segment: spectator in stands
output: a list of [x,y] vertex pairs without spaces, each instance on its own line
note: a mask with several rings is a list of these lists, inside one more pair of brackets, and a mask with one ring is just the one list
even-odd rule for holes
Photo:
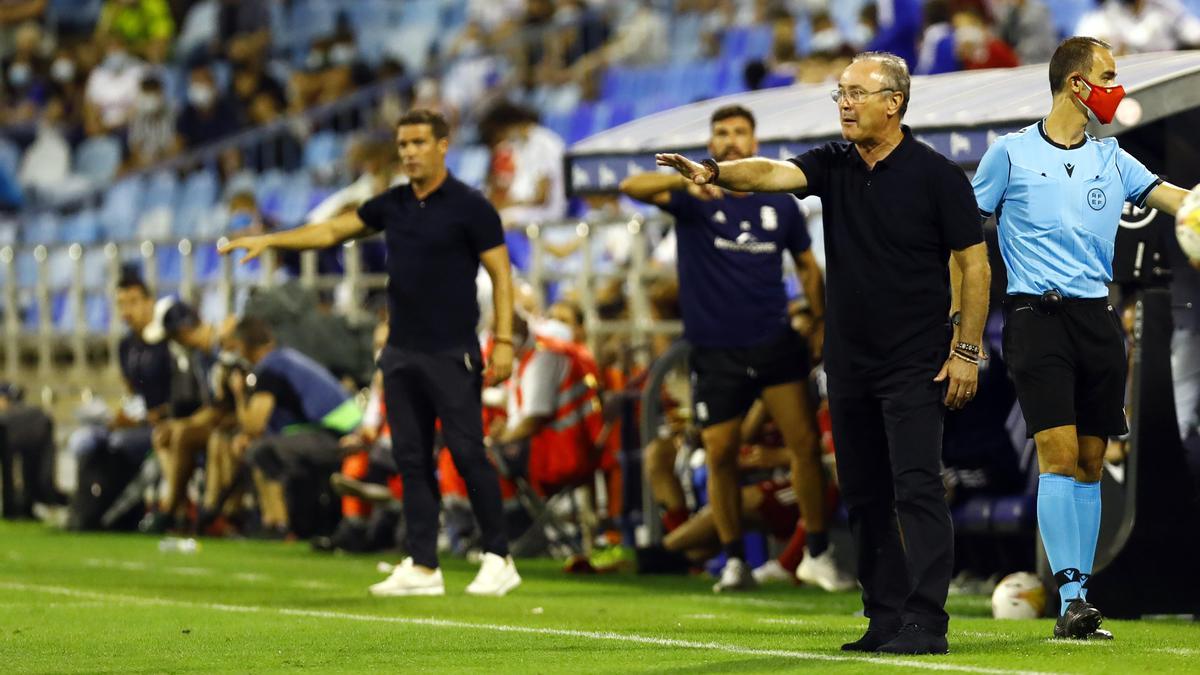
[[1200,19],[1189,11],[1179,0],[1105,0],[1101,6],[1082,16],[1073,34],[1099,38],[1113,45],[1113,54],[1118,55],[1200,47]]
[[796,64],[796,81],[803,83],[819,83],[834,82],[848,63],[854,51],[836,25],[828,11],[814,11],[810,16],[811,30],[812,34],[809,45],[810,53]]
[[41,52],[42,32],[39,26],[31,22],[20,25],[15,34],[15,48],[12,55],[0,62],[0,70],[3,74],[4,112],[4,122],[7,127],[32,123],[39,109],[46,101],[49,85],[49,65]]
[[101,11],[96,28],[95,39],[101,41],[115,37],[124,42],[131,51],[152,63],[159,64],[166,60],[175,31],[175,23],[167,0],[107,0]]
[[[917,44],[922,30],[922,0],[877,0],[876,4],[869,4],[863,9],[874,19],[873,34],[865,46],[865,51],[883,51],[895,54],[902,58],[913,68],[917,62]],[[852,40],[857,48],[860,44]]]
[[[296,171],[303,163],[303,146],[290,125],[285,125],[272,131],[266,139],[246,150],[247,155],[246,162],[249,166],[260,172],[273,168],[288,171]],[[249,121],[256,126],[270,125],[282,119],[284,102],[272,91],[268,89],[257,92],[250,101]]]
[[1043,0],[1002,0],[993,2],[992,6],[997,18],[997,30],[999,38],[1013,47],[1020,62],[1025,64],[1049,62],[1052,55],[1059,41],[1053,18],[1047,5]]
[[262,93],[269,93],[279,101],[286,101],[287,94],[286,89],[272,76],[267,72],[264,60],[256,58],[233,62],[234,67],[232,81],[233,94],[238,108],[239,119],[249,119],[255,97]]
[[484,115],[480,123],[481,136],[492,149],[492,162],[487,181],[486,195],[499,212],[506,227],[558,220],[565,216],[567,207],[563,171],[564,142],[554,132],[540,125],[537,113],[532,109],[502,100]]
[[22,155],[17,181],[22,187],[36,197],[44,199],[65,198],[87,188],[89,184],[86,178],[72,174],[72,152],[70,144],[64,133],[64,106],[60,97],[54,95],[47,103],[38,122],[35,138]]
[[82,136],[83,124],[84,95],[86,79],[73,50],[61,46],[54,56],[49,68],[50,84],[50,98],[58,97],[62,106],[62,116],[58,122],[63,125],[62,132],[68,139],[76,140]]
[[353,90],[353,68],[355,50],[352,35],[339,34],[313,42],[305,59],[303,68],[293,71],[289,83],[289,111],[298,114],[313,106],[333,102]]
[[212,70],[206,65],[198,65],[190,71],[187,93],[187,104],[178,119],[178,131],[184,145],[189,148],[195,148],[219,140],[238,131],[239,120],[229,99],[219,91]]
[[326,368],[295,350],[277,345],[270,327],[263,319],[245,318],[238,323],[235,333],[237,351],[252,367],[252,372],[244,378],[232,377],[229,386],[236,404],[237,418],[243,434],[253,441],[248,450],[247,461],[271,480],[282,483],[288,496],[288,527],[300,536],[313,532],[312,523],[300,522],[296,516],[315,511],[316,490],[328,484],[330,476],[338,470],[344,453],[338,439],[358,429],[363,413]]
[[88,136],[93,136],[112,133],[123,133],[136,106],[145,70],[143,62],[130,53],[127,45],[121,37],[115,35],[108,40],[103,61],[91,71],[86,84],[84,106],[84,129]]
[[0,52],[7,52],[11,45],[14,35],[14,27],[25,22],[42,19],[47,4],[47,0],[0,0]]
[[24,517],[33,517],[33,504],[66,505],[66,499],[55,485],[55,468],[57,449],[54,434],[54,423],[51,417],[41,408],[23,403],[23,391],[15,384],[5,382],[0,384],[0,431],[7,434],[7,450],[13,456],[20,457],[22,490],[16,501],[17,514]]
[[924,7],[924,31],[922,35],[918,59],[913,69],[914,74],[927,75],[958,71],[961,67],[954,46],[954,30],[951,20],[952,14],[950,0],[930,0]]
[[1020,65],[1016,54],[1010,46],[996,36],[981,10],[971,8],[957,11],[953,17],[955,50],[963,69],[1011,68]]
[[176,112],[166,97],[161,80],[157,76],[148,75],[143,79],[136,109],[130,121],[128,134],[129,162],[131,168],[138,169],[144,168],[175,155],[181,147],[181,142],[176,131]]
[[224,52],[230,61],[238,62],[263,61],[271,44],[271,23],[269,0],[220,0],[218,37],[225,37]]

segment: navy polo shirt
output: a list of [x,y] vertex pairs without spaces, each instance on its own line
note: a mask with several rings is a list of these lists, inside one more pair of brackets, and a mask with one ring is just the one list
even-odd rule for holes
[[903,141],[871,170],[851,142],[829,142],[790,160],[803,170],[807,179],[806,193],[822,198],[826,256],[826,322],[825,360],[828,373],[844,377],[867,376],[919,360],[924,364],[937,364],[948,355],[950,291],[948,262],[951,250],[962,250],[983,241],[982,225],[971,184],[960,167],[913,137],[908,127],[903,127]]
[[663,210],[675,216],[680,300],[685,336],[695,346],[723,348],[743,348],[771,342],[790,329],[782,257],[785,250],[796,256],[810,248],[811,243],[798,202],[789,194],[727,195],[721,199],[701,200],[684,191],[673,191]]
[[167,340],[152,345],[145,342],[139,335],[129,333],[119,342],[118,353],[121,372],[133,393],[140,396],[144,399],[147,410],[152,410],[169,402],[171,397],[171,386],[174,368]]
[[428,352],[478,350],[478,339],[475,332],[479,317],[475,281],[482,253],[505,243],[499,214],[480,192],[449,175],[441,185],[423,200],[418,200],[409,184],[396,186],[368,201],[359,208],[358,214],[367,229],[384,232],[386,241],[390,319],[389,345]]
[[254,393],[263,392],[272,394],[275,402],[268,426],[274,434],[298,427],[323,427],[339,433],[347,433],[357,425],[361,417],[352,399],[328,370],[310,358],[293,349],[282,347],[270,352],[257,364],[248,380]]

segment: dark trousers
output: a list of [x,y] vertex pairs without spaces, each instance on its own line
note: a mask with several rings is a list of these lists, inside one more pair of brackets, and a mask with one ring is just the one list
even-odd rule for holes
[[293,478],[314,474],[322,475],[326,478],[340,467],[344,453],[340,446],[338,437],[329,431],[317,429],[285,434],[266,435],[255,441],[247,450],[247,463],[260,469],[268,478],[278,481],[286,481]]
[[940,471],[944,386],[932,381],[941,363],[934,367],[906,367],[869,380],[829,377],[830,407],[840,490],[848,508],[852,533],[857,547],[859,580],[863,588],[864,610],[873,628],[893,629],[904,623],[916,623],[931,631],[945,633],[949,619],[944,607],[953,566],[953,530]]
[[435,421],[440,420],[443,437],[458,471],[466,485],[470,502],[481,531],[484,550],[501,556],[508,555],[498,475],[484,450],[481,406],[482,362],[478,350],[431,353],[386,346],[378,362],[383,375],[385,404],[393,441],[393,452],[397,468],[403,479],[403,504],[406,526],[405,547],[415,564],[433,568],[438,566],[436,544],[439,525],[440,497],[435,470]]

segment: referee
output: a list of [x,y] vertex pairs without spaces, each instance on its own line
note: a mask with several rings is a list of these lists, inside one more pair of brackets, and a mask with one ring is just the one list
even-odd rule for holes
[[[913,654],[947,653],[947,615],[944,609],[953,562],[953,531],[940,474],[942,422],[945,407],[962,408],[975,394],[990,275],[980,221],[969,183],[961,169],[917,140],[901,122],[909,100],[910,77],[904,60],[892,54],[870,51],[856,57],[844,71],[832,95],[838,106],[844,143],[830,142],[787,162],[758,158],[697,164],[675,154],[658,155],[659,164],[673,167],[698,184],[712,183],[736,191],[800,192],[822,197],[827,263],[826,337],[825,356],[839,483],[849,510],[868,629],[862,639],[842,645],[844,650]],[[961,271],[961,324],[952,330],[950,259]]]
[[1101,523],[1100,482],[1107,438],[1127,433],[1124,405],[1127,362],[1121,323],[1107,300],[1115,241],[1123,202],[1146,205],[1172,215],[1179,209],[1187,191],[1165,183],[1119,147],[1115,138],[1097,139],[1084,133],[1090,118],[1108,125],[1124,95],[1109,44],[1092,37],[1071,37],[1060,44],[1049,63],[1049,82],[1053,99],[1051,113],[1038,123],[997,139],[983,156],[972,184],[983,216],[997,214],[1000,247],[1008,272],[1004,352],[1029,431],[1036,443],[1039,461],[1038,520],[1040,535],[1059,589],[1061,602],[1055,638],[1110,639],[1112,634],[1098,629],[1103,615],[1085,600]]
[[490,379],[505,380],[512,371],[512,293],[509,259],[498,214],[482,196],[447,172],[448,126],[440,113],[414,109],[399,120],[396,137],[402,169],[411,182],[391,189],[366,202],[356,211],[290,231],[235,239],[221,249],[222,253],[245,248],[247,261],[269,248],[296,250],[327,248],[346,240],[382,231],[386,236],[390,327],[388,342],[379,359],[396,463],[403,478],[407,557],[386,580],[371,587],[372,594],[385,596],[444,595],[444,586],[436,551],[440,503],[434,473],[435,420],[440,420],[442,434],[468,489],[471,504],[482,531],[485,553],[480,571],[466,592],[478,595],[503,595],[520,584],[505,538],[498,476],[484,452],[481,410],[482,361],[475,329],[479,316],[475,280],[481,262],[492,279],[497,343],[491,357]]

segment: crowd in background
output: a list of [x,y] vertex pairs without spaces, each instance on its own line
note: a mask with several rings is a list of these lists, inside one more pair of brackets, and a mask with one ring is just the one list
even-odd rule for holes
[[[303,219],[321,220],[353,207],[400,180],[390,130],[402,110],[418,106],[440,110],[451,120],[456,144],[483,147],[487,157],[477,181],[508,226],[629,209],[614,196],[567,200],[562,159],[570,135],[558,124],[563,112],[604,100],[606,73],[670,63],[680,22],[696,28],[684,41],[697,59],[728,59],[738,67],[734,91],[835,80],[854,52],[875,48],[903,55],[916,75],[1047,62],[1062,33],[1042,0],[889,0],[837,3],[814,0],[642,0],[467,0],[455,31],[435,37],[426,54],[366,53],[350,16],[339,13],[330,32],[299,45],[281,35],[284,20],[303,0],[104,0],[94,22],[72,20],[69,1],[29,0],[0,3],[0,121],[16,156],[0,164],[0,201],[11,210],[53,202],[58,193],[86,190],[98,155],[116,157],[111,178],[150,168],[250,129],[275,128],[263,143],[227,149],[218,155],[221,223],[210,234],[258,232],[298,223],[278,221],[255,182],[264,171],[306,169],[306,142],[322,129],[355,134],[342,168]],[[119,360],[134,403],[114,411],[95,405],[82,411],[69,445],[80,462],[72,525],[313,539],[315,549],[361,551],[391,548],[404,521],[370,356],[376,325],[351,326],[331,313],[329,296],[304,297],[317,324],[297,327],[295,313],[272,313],[269,297],[242,301],[239,317],[221,320],[198,305],[163,300],[132,270],[122,277],[115,308],[128,330]],[[564,363],[589,371],[607,430],[604,442],[575,448],[577,467],[550,479],[531,471],[528,437],[495,445],[494,460],[503,465],[512,536],[530,531],[524,554],[574,552],[563,540],[633,545],[625,530],[627,482],[613,452],[631,449],[614,426],[638,421],[615,413],[621,395],[636,395],[645,373],[627,336],[604,337],[594,354],[580,352],[587,340],[577,296],[566,285],[543,305],[531,299],[525,309],[529,346],[554,344]],[[646,571],[682,571],[702,566],[715,547],[695,469],[702,465],[684,377],[671,377],[662,394],[666,414],[657,439],[647,439],[642,468],[668,534],[661,547],[639,551],[635,561]],[[1031,468],[1022,430],[1013,425],[1014,396],[997,347],[983,374],[977,402],[946,420],[946,486],[955,505],[978,495],[1027,492]],[[1117,55],[1200,46],[1200,20],[1177,0],[1103,0],[1080,16],[1076,31],[1110,40]],[[761,580],[792,577],[804,530],[764,485],[788,473],[769,421],[759,416],[739,463],[746,472],[748,522],[779,537],[758,559]],[[9,444],[24,457],[28,503],[64,504],[53,482],[54,426],[48,415],[0,390],[0,413],[31,436]],[[447,549],[466,554],[476,546],[462,488],[446,459],[439,463]],[[986,576],[1029,566],[994,539],[960,545],[967,576]],[[521,387],[546,387],[535,367],[527,380],[519,371],[507,391],[489,392],[494,439],[531,412],[511,403]],[[371,112],[310,123],[305,113],[379,83],[388,87]],[[356,345],[357,360],[339,362],[302,338],[316,330]],[[733,54],[728,34],[748,26],[770,29],[762,53]],[[628,316],[627,289],[614,282],[597,297],[604,318]],[[670,281],[651,293],[655,318],[679,318]],[[572,560],[571,569],[590,570],[635,560],[615,546],[615,555]],[[546,499],[581,487],[583,496],[550,510],[563,527],[546,526]],[[617,265],[627,262],[629,242],[616,235],[598,243]],[[256,419],[247,402],[258,390],[272,394],[275,410]],[[308,444],[277,441],[290,424],[309,424]],[[364,417],[350,425],[327,416],[350,400]],[[551,255],[566,260],[576,252],[574,239],[546,242]],[[652,257],[669,270],[674,261],[668,239]],[[340,272],[336,251],[321,254],[320,271]],[[525,268],[529,251],[512,239],[514,264]],[[803,299],[797,298],[793,325],[804,335]],[[830,464],[833,441],[825,423],[822,445]],[[299,260],[283,258],[280,265],[296,277]],[[658,340],[651,349],[659,357],[668,344]],[[822,395],[819,369],[811,386]]]

